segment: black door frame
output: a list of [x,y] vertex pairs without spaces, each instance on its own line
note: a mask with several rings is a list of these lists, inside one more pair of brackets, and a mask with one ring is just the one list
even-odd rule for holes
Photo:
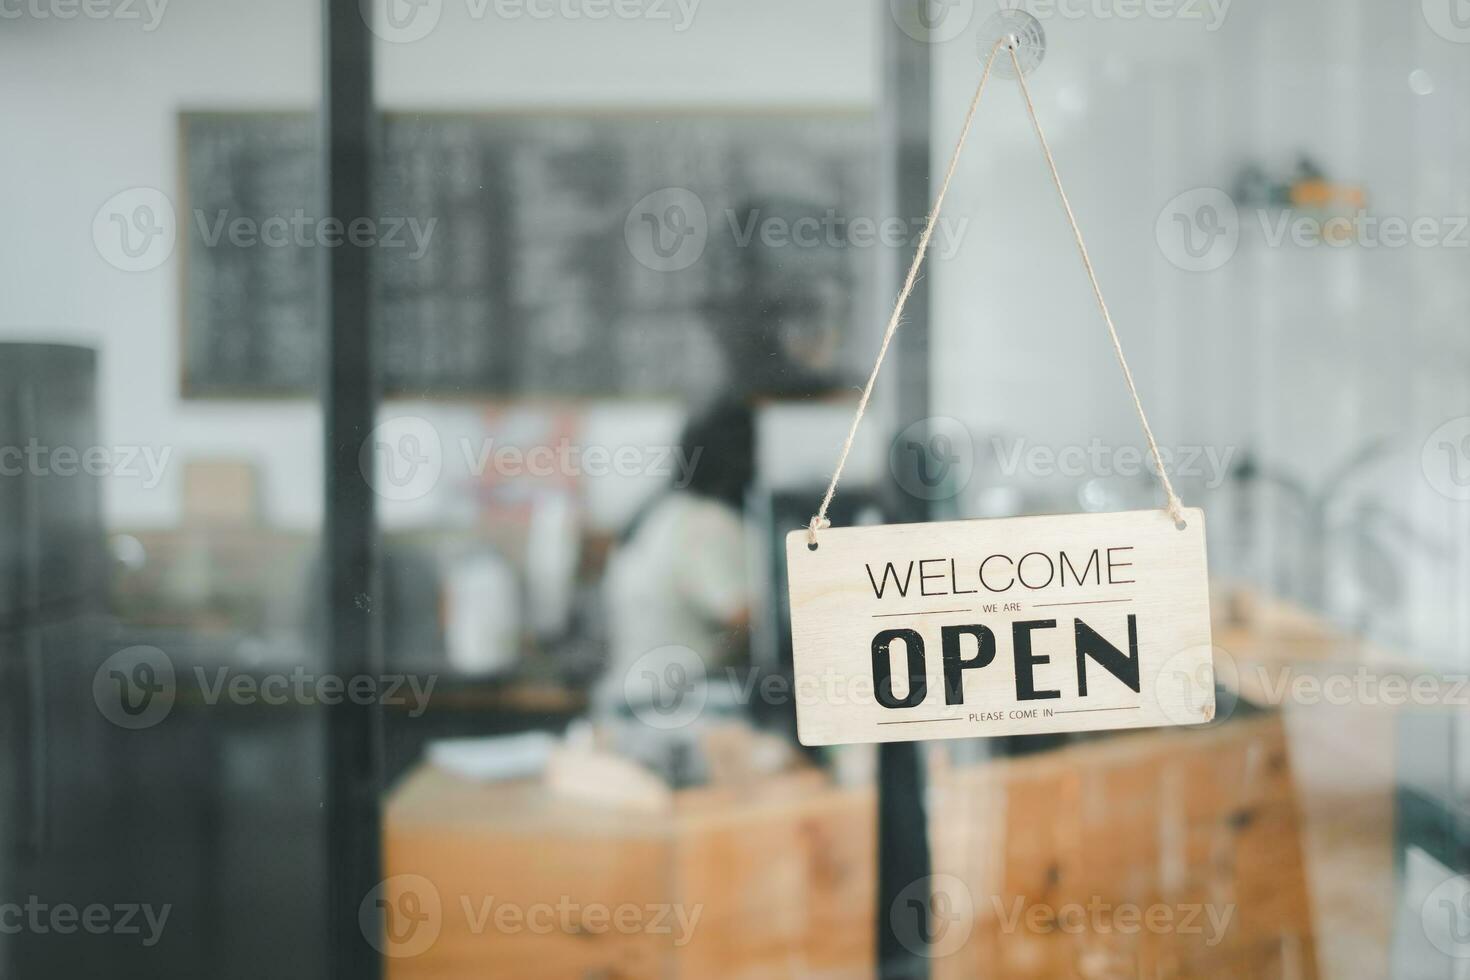
[[[895,931],[894,915],[907,915],[905,889],[931,874],[922,742],[881,743],[878,755],[878,854],[877,963],[882,980],[925,980],[930,975],[925,950],[913,948],[918,930]],[[887,3],[879,3],[882,68],[878,116],[878,142],[880,150],[880,215],[922,217],[930,210],[932,44],[916,39],[899,28],[896,14]],[[895,428],[900,430],[931,415],[930,342],[930,294],[927,277],[918,278],[906,303],[903,329],[895,336],[889,379],[895,410]],[[913,259],[913,246],[884,252],[885,263],[880,272],[880,298],[895,297]],[[907,494],[898,494],[901,521],[922,522],[933,517],[929,502]],[[931,0],[905,0],[926,8]]]
[[[343,678],[382,675],[381,601],[375,497],[362,466],[365,443],[374,427],[378,395],[371,319],[372,269],[370,248],[347,237],[340,247],[319,250],[324,280],[325,365],[322,386],[324,453],[323,593],[327,670]],[[356,704],[349,698],[326,708],[325,848],[330,975],[336,980],[371,980],[382,976],[382,959],[359,917],[359,907],[382,879],[380,802],[383,759],[381,708],[374,703]],[[339,219],[344,227],[373,214],[372,166],[376,147],[372,38],[365,17],[372,9],[356,0],[323,0],[323,76],[321,124],[325,213]]]

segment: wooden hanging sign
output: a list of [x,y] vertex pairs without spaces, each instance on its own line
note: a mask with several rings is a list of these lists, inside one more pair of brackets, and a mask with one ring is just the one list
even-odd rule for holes
[[[829,483],[809,528],[788,535],[787,550],[799,739],[811,745],[1117,729],[1208,722],[1214,717],[1214,687],[1203,513],[1183,506],[1171,483],[1028,88],[1016,31],[1007,30],[992,46]],[[883,362],[915,283],[988,78],[1002,50],[1009,59],[1150,450],[1167,503],[1163,510],[833,529],[826,516]]]
[[799,738],[805,746],[1098,730],[1204,723],[1214,718],[1214,687],[1203,512],[1192,508],[1183,510],[1183,530],[1162,510],[824,529],[812,550],[808,531],[794,531],[786,538]]

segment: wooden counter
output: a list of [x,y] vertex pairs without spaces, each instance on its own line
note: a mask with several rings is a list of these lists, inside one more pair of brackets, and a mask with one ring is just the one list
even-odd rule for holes
[[[872,973],[875,830],[875,799],[870,791],[836,789],[819,773],[804,770],[743,788],[676,792],[670,810],[653,814],[582,805],[551,795],[538,780],[480,785],[422,766],[394,791],[386,813],[385,876],[420,875],[437,891],[442,926],[436,942],[420,954],[387,959],[391,980],[426,978],[693,978],[870,977]],[[547,931],[484,919],[486,901],[554,925]],[[624,906],[638,908],[622,930],[602,920]]]
[[[963,884],[972,912],[964,944],[931,961],[932,978],[1250,977],[1350,980],[1385,977],[1392,911],[1392,712],[1383,709],[1306,707],[1290,703],[1264,710],[1241,707],[1231,719],[1206,728],[1150,730],[1084,741],[1032,755],[949,768],[943,752],[930,752],[930,816],[934,874]],[[871,791],[836,789],[820,774],[808,770],[739,788],[679,791],[665,811],[635,813],[556,798],[538,780],[481,786],[420,766],[391,794],[386,821],[386,875],[423,875],[442,897],[441,934],[426,952],[387,963],[392,979],[501,977],[634,978],[872,977],[876,869],[874,800]],[[1005,928],[1000,915],[1020,897],[1024,907],[1081,903],[1233,907],[1223,935],[1092,933]],[[466,912],[490,897],[518,907],[571,901],[580,907],[675,904],[701,913],[686,942],[646,931],[477,929]],[[1362,650],[1290,610],[1258,611],[1252,621],[1219,623],[1215,640],[1241,665],[1353,664]]]

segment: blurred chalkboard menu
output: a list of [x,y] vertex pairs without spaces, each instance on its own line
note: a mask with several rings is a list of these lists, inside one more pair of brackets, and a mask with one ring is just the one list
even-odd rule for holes
[[[374,320],[386,392],[407,395],[467,396],[700,394],[720,386],[772,393],[849,385],[866,350],[848,341],[872,316],[872,164],[870,119],[858,113],[682,115],[388,114],[380,128],[373,227],[376,296]],[[183,113],[184,391],[188,396],[297,395],[315,392],[323,358],[318,251],[347,232],[321,217],[317,125],[308,113]]]

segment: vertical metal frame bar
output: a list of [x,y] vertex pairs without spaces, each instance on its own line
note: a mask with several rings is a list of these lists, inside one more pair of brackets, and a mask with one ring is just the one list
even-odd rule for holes
[[[880,978],[928,978],[928,962],[922,953],[899,941],[892,918],[904,888],[931,874],[925,808],[925,776],[920,742],[898,742],[879,745],[877,952]],[[881,214],[892,216],[924,216],[930,209],[931,46],[902,32],[889,4],[880,4],[882,65],[878,135],[882,155],[880,173]],[[904,328],[895,337],[891,375],[898,428],[930,416],[930,299],[926,276],[917,281],[905,308]],[[880,270],[881,296],[894,297],[913,257],[911,247],[885,253],[886,265]],[[900,521],[923,521],[931,518],[929,503],[909,495],[900,495]],[[925,7],[931,0],[906,0]]]
[[[372,326],[372,257],[369,247],[352,244],[350,235],[340,247],[320,250],[324,277],[325,368],[322,389],[325,478],[323,561],[327,670],[344,679],[381,674],[381,622],[375,498],[360,464],[361,450],[374,425],[377,398]],[[380,804],[382,757],[380,706],[344,701],[326,708],[326,837],[328,938],[331,976],[340,980],[369,980],[382,975],[381,958],[359,923],[358,906],[381,879]],[[357,0],[323,0],[323,86],[321,114],[325,213],[350,226],[354,219],[372,217],[372,167],[376,151],[372,37]]]

